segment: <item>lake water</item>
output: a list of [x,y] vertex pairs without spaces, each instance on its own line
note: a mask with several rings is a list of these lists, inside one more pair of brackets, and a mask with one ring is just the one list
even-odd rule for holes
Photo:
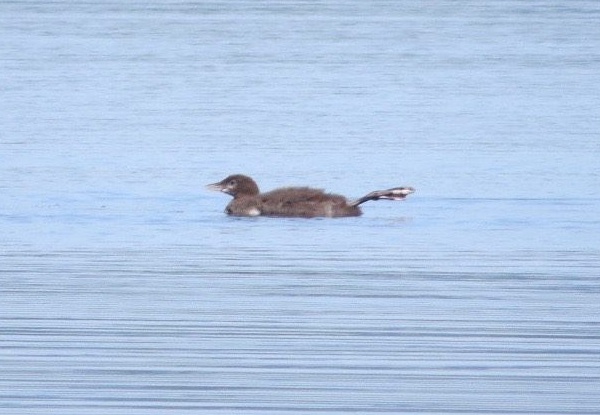
[[[159,1],[3,1],[0,15],[0,414],[366,414],[371,413],[600,414],[600,5],[595,1],[468,1],[446,2],[370,1],[209,2]],[[229,218],[223,212],[229,197],[202,188],[232,173],[249,173],[264,190],[286,185],[312,185],[352,197],[383,188],[409,184],[418,190],[404,202],[370,202],[360,218],[318,219]]]

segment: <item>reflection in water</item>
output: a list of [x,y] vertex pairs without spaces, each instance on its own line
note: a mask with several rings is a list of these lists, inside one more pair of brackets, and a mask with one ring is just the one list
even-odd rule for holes
[[[170,250],[110,251],[14,252],[2,257],[6,275],[4,287],[7,297],[3,319],[5,352],[2,383],[13,391],[4,398],[4,407],[39,411],[48,407],[76,412],[91,407],[98,411],[129,408],[134,411],[169,409],[271,411],[412,412],[418,410],[486,411],[501,412],[538,410],[562,413],[595,408],[594,392],[598,381],[599,324],[588,313],[597,311],[598,285],[592,268],[583,268],[571,279],[560,253],[500,255],[453,252],[431,252],[432,258],[419,258],[416,252],[402,253],[391,259],[380,251],[358,253],[354,258],[343,252],[297,252],[283,248],[275,259],[273,249],[236,249],[235,255],[205,246],[172,246]],[[458,255],[474,265],[464,271],[436,271],[433,256],[447,262]],[[523,272],[549,256],[554,256],[553,272]],[[497,266],[505,261],[513,264],[502,270]]]

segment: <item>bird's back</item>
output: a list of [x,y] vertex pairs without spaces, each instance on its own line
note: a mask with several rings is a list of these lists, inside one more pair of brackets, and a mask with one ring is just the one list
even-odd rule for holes
[[308,187],[287,187],[278,189],[259,195],[261,210],[262,214],[268,216],[303,217],[319,217],[323,216],[328,217],[357,216],[361,214],[360,208],[349,206],[345,197],[334,194],[326,193],[322,190]]

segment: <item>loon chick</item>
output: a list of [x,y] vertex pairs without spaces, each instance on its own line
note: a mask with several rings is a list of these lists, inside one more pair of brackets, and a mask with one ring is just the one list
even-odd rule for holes
[[385,190],[374,191],[354,201],[348,201],[344,196],[326,193],[322,190],[306,187],[289,187],[281,188],[265,193],[260,193],[258,186],[252,178],[240,174],[230,175],[230,176],[219,182],[206,186],[211,190],[220,191],[233,196],[233,200],[227,205],[225,211],[228,215],[237,216],[301,217],[305,218],[322,217],[343,217],[358,216],[362,214],[359,205],[367,201],[380,199],[401,200],[415,191],[413,187],[398,187]]

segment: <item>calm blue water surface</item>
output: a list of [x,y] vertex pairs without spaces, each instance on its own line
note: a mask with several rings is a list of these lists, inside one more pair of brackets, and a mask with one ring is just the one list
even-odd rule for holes
[[[135,1],[5,1],[0,9],[0,414],[352,414],[357,413],[600,414],[600,98],[600,5],[595,1],[464,1],[456,2],[352,1],[227,2]],[[317,219],[230,218],[222,213],[229,198],[202,188],[232,173],[249,173],[264,190],[286,185],[313,185],[354,198],[380,188],[412,184],[418,191],[404,202],[369,202],[361,218]]]

